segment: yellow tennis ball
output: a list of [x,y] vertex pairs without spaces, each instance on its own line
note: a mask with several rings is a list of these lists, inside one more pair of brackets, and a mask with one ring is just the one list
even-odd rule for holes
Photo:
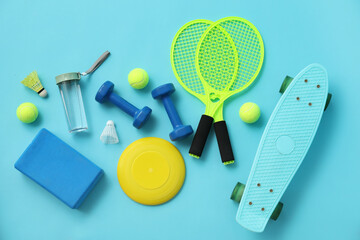
[[135,88],[136,89],[142,89],[146,87],[149,81],[149,77],[146,71],[140,68],[134,68],[128,75],[128,81],[131,87]]
[[253,123],[257,121],[259,119],[260,115],[260,109],[258,105],[254,103],[250,102],[246,102],[248,103],[243,104],[240,109],[239,112],[240,117],[244,122],[249,123]]
[[19,120],[25,123],[31,123],[35,121],[37,119],[38,115],[38,111],[37,107],[33,104],[29,102],[25,102],[27,103],[22,103],[17,109],[16,113]]

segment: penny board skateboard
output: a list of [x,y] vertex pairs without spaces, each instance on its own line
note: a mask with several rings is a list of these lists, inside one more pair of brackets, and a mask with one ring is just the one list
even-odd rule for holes
[[[234,189],[232,200],[235,194],[241,194],[237,199],[240,203],[236,216],[236,220],[239,224],[248,229],[255,232],[262,232],[264,229],[270,217],[275,220],[280,213],[283,205],[279,201],[302,162],[312,142],[323,114],[327,102],[328,94],[328,76],[325,68],[318,64],[311,64],[301,71],[289,84],[274,110],[268,122],[261,139],[253,164],[246,186],[241,183],[240,189]],[[288,84],[284,81],[285,86]]]

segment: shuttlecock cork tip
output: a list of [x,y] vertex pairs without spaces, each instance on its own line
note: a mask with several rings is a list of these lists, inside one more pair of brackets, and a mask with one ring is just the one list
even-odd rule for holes
[[108,120],[106,124],[106,125],[110,126],[114,126],[114,122],[112,120]]
[[43,98],[47,97],[48,94],[46,90],[44,88],[42,91],[38,93],[40,97],[44,97]]

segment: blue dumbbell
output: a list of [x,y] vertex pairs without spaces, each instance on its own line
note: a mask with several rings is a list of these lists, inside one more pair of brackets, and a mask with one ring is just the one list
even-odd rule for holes
[[128,114],[134,118],[133,125],[135,127],[139,129],[148,119],[149,118],[152,111],[149,107],[146,106],[142,109],[141,110],[137,108],[118,95],[112,92],[114,87],[113,83],[109,81],[106,81],[99,89],[96,95],[95,100],[100,103],[102,103],[106,100],[108,100],[115,105]]
[[174,129],[169,135],[171,140],[174,141],[185,137],[193,133],[193,128],[189,125],[183,125],[170,97],[170,96],[175,90],[174,86],[172,83],[168,83],[160,86],[152,90],[152,97],[155,99],[161,99],[168,115]]

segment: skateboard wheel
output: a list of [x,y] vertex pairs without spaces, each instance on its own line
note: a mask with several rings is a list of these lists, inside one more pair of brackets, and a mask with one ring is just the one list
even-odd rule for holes
[[331,92],[330,94],[329,92],[328,94],[325,105],[324,110],[325,112],[331,100],[332,96]]
[[276,221],[278,218],[281,212],[283,207],[283,203],[281,202],[279,202],[273,212],[271,216],[269,217],[273,220]]
[[234,200],[236,202],[240,203],[245,187],[245,185],[239,182],[238,182],[234,188],[234,189],[231,195],[230,199]]
[[284,79],[279,91],[282,95],[283,94],[292,81],[293,79],[292,77],[288,76],[286,76],[285,79]]

